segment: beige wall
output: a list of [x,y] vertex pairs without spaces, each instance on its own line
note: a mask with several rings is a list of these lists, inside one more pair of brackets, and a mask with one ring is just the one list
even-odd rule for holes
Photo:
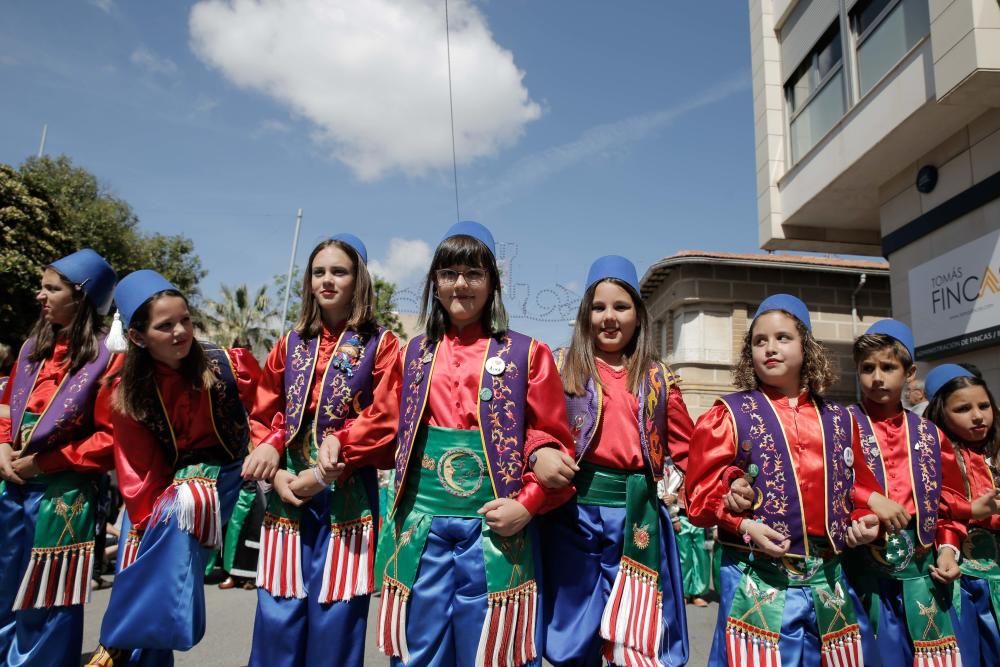
[[[766,267],[756,268],[723,264],[693,263],[674,267],[669,276],[646,301],[651,316],[667,333],[668,349],[660,351],[681,378],[685,399],[692,417],[696,418],[710,407],[719,396],[733,390],[731,382],[731,363],[696,361],[671,361],[673,313],[682,308],[729,309],[732,313],[732,360],[738,359],[748,322],[748,316],[767,295],[783,292],[799,296],[810,306],[814,333],[831,353],[831,358],[841,371],[841,382],[828,393],[833,400],[850,401],[854,399],[854,373],[850,353],[853,337],[851,310],[851,294],[857,286],[858,274],[824,272],[811,267],[802,270]],[[891,316],[888,275],[869,272],[867,283],[858,294],[859,334],[875,320]]]

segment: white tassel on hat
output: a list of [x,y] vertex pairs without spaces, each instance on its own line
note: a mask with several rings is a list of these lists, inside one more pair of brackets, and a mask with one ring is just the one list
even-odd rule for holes
[[106,348],[113,354],[118,354],[125,353],[128,348],[128,340],[124,334],[124,329],[120,314],[116,309],[110,331],[105,341]]

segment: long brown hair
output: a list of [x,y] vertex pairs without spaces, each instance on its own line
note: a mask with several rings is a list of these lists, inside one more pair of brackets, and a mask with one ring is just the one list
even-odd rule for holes
[[351,260],[353,265],[354,291],[346,326],[357,331],[371,333],[377,326],[374,309],[375,299],[374,285],[367,267],[355,249],[341,240],[328,239],[318,244],[312,251],[308,260],[302,283],[302,303],[300,315],[293,328],[302,338],[309,339],[319,336],[323,326],[320,309],[313,294],[311,284],[312,264],[317,254],[328,247],[335,246],[344,252]]
[[990,402],[993,415],[993,423],[986,436],[984,446],[985,455],[996,463],[997,454],[1000,453],[1000,410],[988,386],[979,374],[972,377],[963,376],[954,378],[943,385],[930,400],[925,411],[924,416],[938,426],[956,446],[967,444],[957,438],[948,426],[945,409],[947,400],[951,394],[960,389],[975,386],[982,387]]
[[508,326],[508,316],[502,300],[502,288],[499,271],[495,258],[488,248],[479,240],[467,235],[457,235],[446,239],[438,246],[425,279],[418,322],[424,324],[427,338],[433,341],[439,341],[449,327],[450,319],[447,312],[438,299],[436,287],[436,270],[457,265],[482,268],[489,274],[492,288],[480,318],[483,329],[495,338],[506,333]]
[[41,314],[29,334],[35,339],[34,351],[27,358],[33,362],[44,361],[52,356],[58,336],[65,333],[69,343],[69,371],[74,372],[96,359],[99,353],[101,343],[98,337],[102,330],[103,319],[92,302],[88,299],[80,286],[73,283],[60,273],[60,281],[70,290],[76,307],[71,322],[64,327],[47,321]]
[[623,350],[624,364],[628,371],[628,384],[630,391],[637,392],[645,375],[651,366],[660,362],[648,311],[641,297],[627,283],[614,278],[606,278],[592,284],[586,291],[580,303],[571,342],[567,352],[562,371],[564,390],[569,394],[579,396],[585,393],[587,381],[592,379],[596,384],[600,383],[594,355],[594,341],[591,320],[591,312],[597,287],[604,282],[610,282],[623,288],[629,295],[636,310],[637,328],[632,338]]
[[[837,381],[837,376],[822,344],[817,341],[809,329],[791,313],[778,309],[782,313],[793,319],[800,337],[803,350],[803,362],[800,371],[800,386],[804,386],[813,394],[820,395]],[[752,338],[755,319],[746,332],[739,360],[732,371],[733,382],[740,389],[746,391],[758,389],[761,384],[754,369],[752,357]]]
[[[138,346],[130,340],[121,370],[109,379],[109,383],[120,377],[121,381],[112,398],[112,406],[114,410],[140,422],[147,420],[158,407],[159,401],[157,394],[155,378],[155,362],[148,350]],[[193,339],[189,353],[181,362],[177,372],[195,389],[209,389],[218,380],[209,368],[207,358],[199,342]],[[180,297],[188,305],[187,299],[177,290],[163,290],[153,295],[132,314],[129,329],[144,334],[150,326],[150,310],[153,303],[164,296]]]

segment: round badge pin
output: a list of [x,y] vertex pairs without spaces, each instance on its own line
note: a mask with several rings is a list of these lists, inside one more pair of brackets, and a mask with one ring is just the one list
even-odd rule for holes
[[483,401],[487,401],[491,400],[493,396],[493,392],[488,388],[482,388],[479,393],[479,399]]
[[741,447],[743,451],[748,452],[751,450],[752,446],[751,442],[749,440],[745,440],[741,443]]
[[499,376],[505,371],[506,367],[504,360],[497,356],[489,358],[486,362],[485,367],[488,373],[494,376]]
[[755,478],[759,475],[759,467],[755,464],[750,464],[747,471],[750,477]]
[[854,462],[854,452],[850,447],[846,447],[843,452],[843,459],[846,465],[853,468]]

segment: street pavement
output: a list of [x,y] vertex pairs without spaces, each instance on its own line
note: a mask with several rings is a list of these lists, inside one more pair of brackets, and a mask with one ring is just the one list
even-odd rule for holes
[[[236,589],[222,591],[212,583],[205,587],[207,611],[207,628],[205,638],[189,652],[175,652],[175,667],[240,667],[246,665],[249,657],[256,602],[256,592]],[[691,652],[689,665],[696,666],[706,665],[718,609],[717,604],[713,603],[706,608],[687,607]],[[83,665],[97,645],[101,620],[108,602],[110,589],[93,591],[92,601],[85,609],[84,654],[80,659]],[[370,619],[366,648],[366,665],[385,666],[388,660],[376,647],[374,618],[378,607],[376,598],[370,608]]]

